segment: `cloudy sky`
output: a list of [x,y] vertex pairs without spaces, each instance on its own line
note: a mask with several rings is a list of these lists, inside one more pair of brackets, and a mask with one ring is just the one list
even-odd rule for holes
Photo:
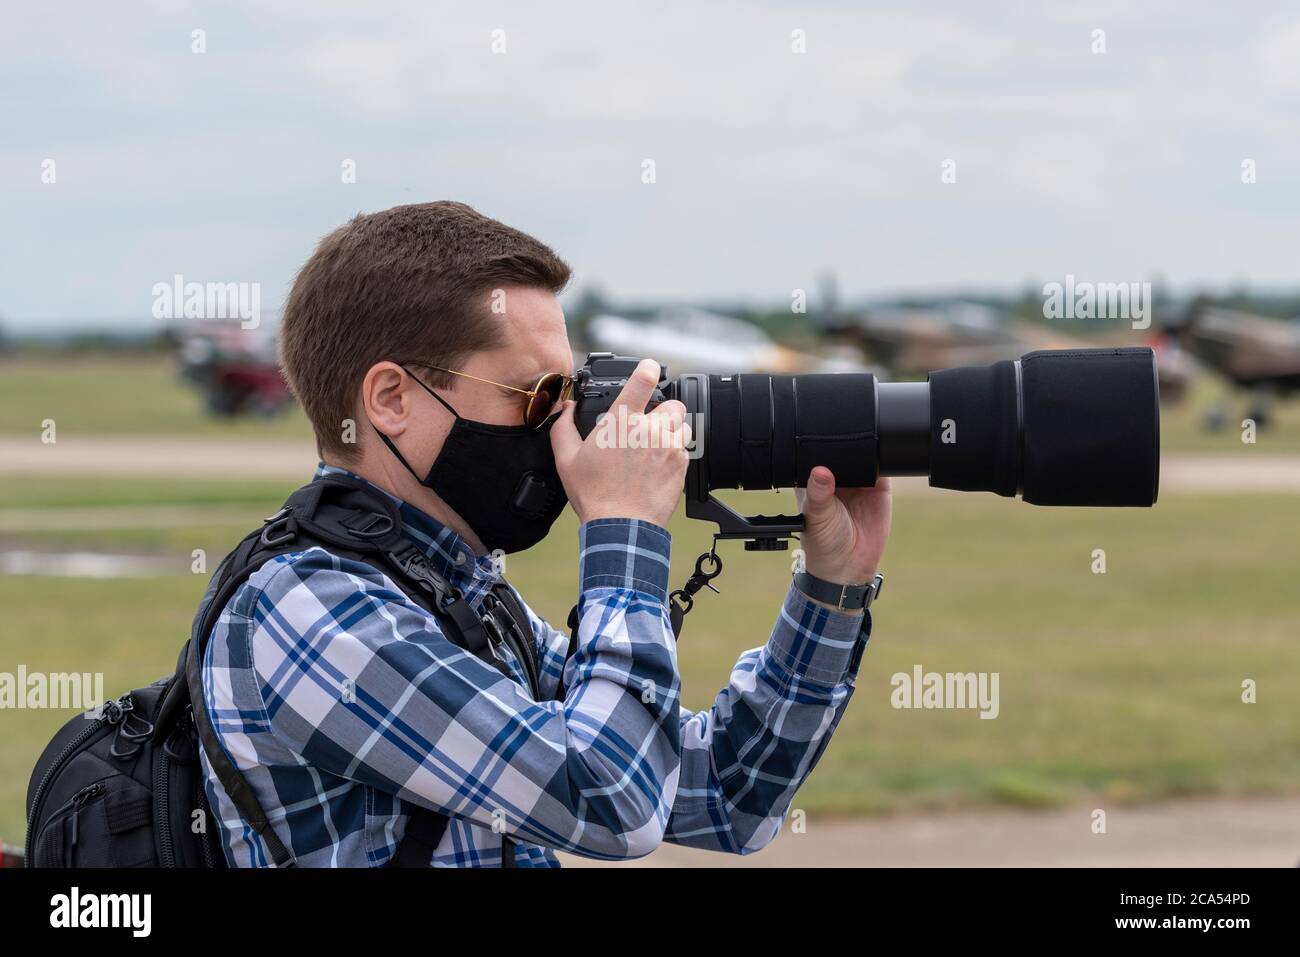
[[[1135,4],[871,3],[420,3],[28,3],[4,12],[0,41],[0,315],[11,325],[93,317],[148,323],[154,284],[178,274],[198,282],[260,282],[264,307],[275,308],[317,238],[356,212],[439,198],[458,198],[548,241],[575,266],[578,287],[596,283],[615,298],[784,300],[831,270],[848,298],[951,289],[1014,290],[1067,275],[1107,282],[1163,277],[1173,285],[1300,287],[1296,255],[1300,193],[1300,8],[1290,5]],[[1242,184],[1242,161],[1254,160],[1258,182]],[[193,30],[205,30],[206,53],[192,53]],[[642,183],[643,161],[654,160],[656,182]],[[344,161],[355,161],[356,183],[342,182]],[[944,161],[955,161],[956,183],[942,182]],[[794,30],[806,37],[806,53],[792,52]],[[51,159],[56,181],[41,181]],[[1105,53],[1092,52],[1103,29]]]

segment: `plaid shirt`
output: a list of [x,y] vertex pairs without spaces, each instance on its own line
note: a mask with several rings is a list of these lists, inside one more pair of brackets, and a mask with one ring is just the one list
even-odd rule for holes
[[[500,646],[515,681],[445,638],[436,620],[376,568],[313,548],[270,560],[236,592],[218,619],[202,665],[205,700],[224,750],[247,778],[280,838],[303,866],[380,866],[396,853],[413,803],[441,811],[451,817],[431,866],[500,866],[503,832],[514,840],[517,866],[558,866],[553,848],[605,860],[649,854],[661,841],[742,854],[758,850],[776,835],[794,796],[823,751],[846,706],[870,629],[870,618],[828,611],[790,588],[766,646],[742,654],[711,708],[695,714],[681,708],[675,642],[668,615],[669,533],[637,519],[602,519],[580,528],[580,622],[576,652],[566,660],[570,638],[528,610],[541,668],[543,701],[532,700],[522,664]],[[499,575],[490,556],[475,557],[462,538],[410,505],[400,503],[404,533],[476,608]],[[270,866],[268,851],[227,797],[204,755],[205,784],[231,866]],[[564,700],[552,700],[563,677]]]

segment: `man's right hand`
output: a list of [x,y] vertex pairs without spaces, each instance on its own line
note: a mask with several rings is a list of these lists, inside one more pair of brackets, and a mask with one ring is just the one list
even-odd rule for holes
[[665,401],[649,412],[644,412],[658,384],[660,368],[656,361],[647,358],[640,363],[609,410],[612,422],[601,421],[584,442],[574,422],[575,401],[569,400],[550,431],[558,471],[570,501],[582,523],[602,518],[633,518],[666,527],[681,495],[689,459],[687,448],[692,437],[682,402]]

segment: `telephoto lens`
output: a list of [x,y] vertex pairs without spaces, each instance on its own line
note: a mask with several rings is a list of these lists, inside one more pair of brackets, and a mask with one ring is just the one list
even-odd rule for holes
[[[1152,506],[1159,486],[1159,400],[1155,355],[1149,347],[1035,351],[1015,360],[931,372],[926,382],[885,383],[866,373],[783,375],[748,373],[729,375],[685,374],[669,382],[665,375],[655,401],[673,397],[685,403],[701,450],[688,471],[687,492],[698,496],[721,488],[770,489],[805,486],[813,466],[830,467],[840,487],[871,487],[881,475],[927,475],[931,486],[1023,497],[1030,504],[1062,506]],[[578,428],[584,436],[593,429],[637,364],[635,359],[593,353],[578,376]]]
[[1017,361],[939,371],[929,375],[929,484],[952,489],[992,491],[1005,496],[1020,494],[1030,504],[1066,506],[1151,506],[1157,501],[1159,481],[1159,400],[1155,356],[1150,348],[1033,351]]

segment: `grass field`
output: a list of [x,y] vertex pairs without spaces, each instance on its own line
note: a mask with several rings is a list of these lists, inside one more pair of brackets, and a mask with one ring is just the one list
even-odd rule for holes
[[206,415],[199,392],[180,380],[178,362],[162,354],[107,358],[96,356],[47,357],[16,357],[0,359],[0,434],[38,434],[45,419],[54,419],[61,437],[141,434],[146,435],[297,437],[310,440],[310,426],[295,406],[271,418],[219,418]]
[[[125,358],[76,357],[72,358],[24,357],[0,359],[0,435],[37,435],[45,418],[56,421],[60,436],[95,435],[150,435],[295,437],[310,440],[310,427],[296,407],[270,419],[216,419],[205,414],[198,393],[178,380],[176,363],[167,356],[150,355]],[[1166,405],[1162,412],[1162,448],[1169,452],[1235,451],[1241,449],[1239,422],[1247,404],[1243,396],[1231,395],[1221,382],[1207,376],[1196,382],[1186,402]],[[1278,403],[1273,427],[1258,432],[1257,443],[1260,450],[1300,453],[1300,399]],[[1229,412],[1230,428],[1210,433],[1201,426],[1207,410],[1222,404]]]
[[[854,814],[995,804],[1042,806],[1077,800],[1139,801],[1193,793],[1300,793],[1300,497],[1165,494],[1151,511],[1043,510],[983,495],[932,494],[900,497],[886,565],[889,580],[854,701],[833,743],[796,803],[812,813]],[[283,482],[62,476],[0,476],[0,551],[78,549],[163,556],[175,571],[115,581],[25,576],[0,578],[0,671],[102,671],[111,696],[170,671],[207,577],[191,572],[193,550],[203,549],[211,569],[239,535],[275,509],[289,489]],[[179,382],[170,359],[159,357],[0,360],[0,436],[36,435],[46,417],[55,419],[61,437],[116,435],[309,439],[307,424],[296,410],[274,419],[223,421],[204,416],[198,396]],[[740,651],[763,642],[788,581],[789,555],[755,554],[724,545],[723,595],[702,594],[680,644],[685,701],[706,708]],[[901,711],[890,707],[890,676],[919,664],[927,671],[997,671],[1002,709],[998,720],[980,720],[974,711]],[[9,710],[0,718],[0,838],[22,839],[24,791],[34,759],[66,713]],[[555,624],[564,622],[576,588],[575,524],[567,514],[543,546],[510,560],[509,578]],[[1187,402],[1162,412],[1164,451],[1239,451],[1239,432],[1206,433],[1198,425],[1205,411],[1223,398],[1223,387],[1204,379]],[[674,523],[674,583],[682,582],[708,541],[708,527],[678,517]],[[1300,402],[1279,407],[1276,427],[1259,435],[1260,450],[1300,452]],[[750,512],[790,510],[791,499],[755,494],[741,500]],[[1258,704],[1241,703],[1241,682],[1258,682]],[[1091,574],[1093,549],[1106,550],[1107,574]]]
[[[1074,800],[1133,801],[1196,793],[1300,793],[1300,549],[1297,545],[1297,497],[1168,495],[1151,511],[1047,510],[986,496],[936,493],[900,499],[885,565],[889,578],[854,700],[830,748],[796,803],[811,813],[883,813],[906,808],[1006,804],[1041,806]],[[74,547],[172,556],[176,573],[114,581],[34,577],[0,577],[0,671],[103,671],[107,694],[114,695],[170,671],[207,577],[190,573],[192,549],[206,549],[210,569],[240,533],[274,510],[289,488],[277,482],[242,483],[0,477],[0,549]],[[706,708],[740,651],[764,641],[789,577],[789,555],[748,553],[725,545],[721,595],[702,594],[679,645],[686,703]],[[932,671],[996,671],[1000,674],[1001,714],[981,721],[973,711],[903,711],[890,707],[890,676],[919,664]],[[0,715],[0,836],[16,842],[23,834],[23,797],[34,758],[67,713],[14,710]],[[575,524],[568,512],[549,539],[531,553],[510,557],[509,576],[537,611],[562,624],[576,588]],[[139,517],[166,508],[166,522],[95,530],[88,522],[52,531],[62,513],[90,506]],[[707,527],[678,517],[674,523],[674,583],[681,583],[708,540]],[[792,502],[755,494],[742,503],[767,513]],[[1258,704],[1241,703],[1241,682],[1249,677],[1258,683]],[[1093,549],[1106,550],[1107,574],[1091,574]]]

